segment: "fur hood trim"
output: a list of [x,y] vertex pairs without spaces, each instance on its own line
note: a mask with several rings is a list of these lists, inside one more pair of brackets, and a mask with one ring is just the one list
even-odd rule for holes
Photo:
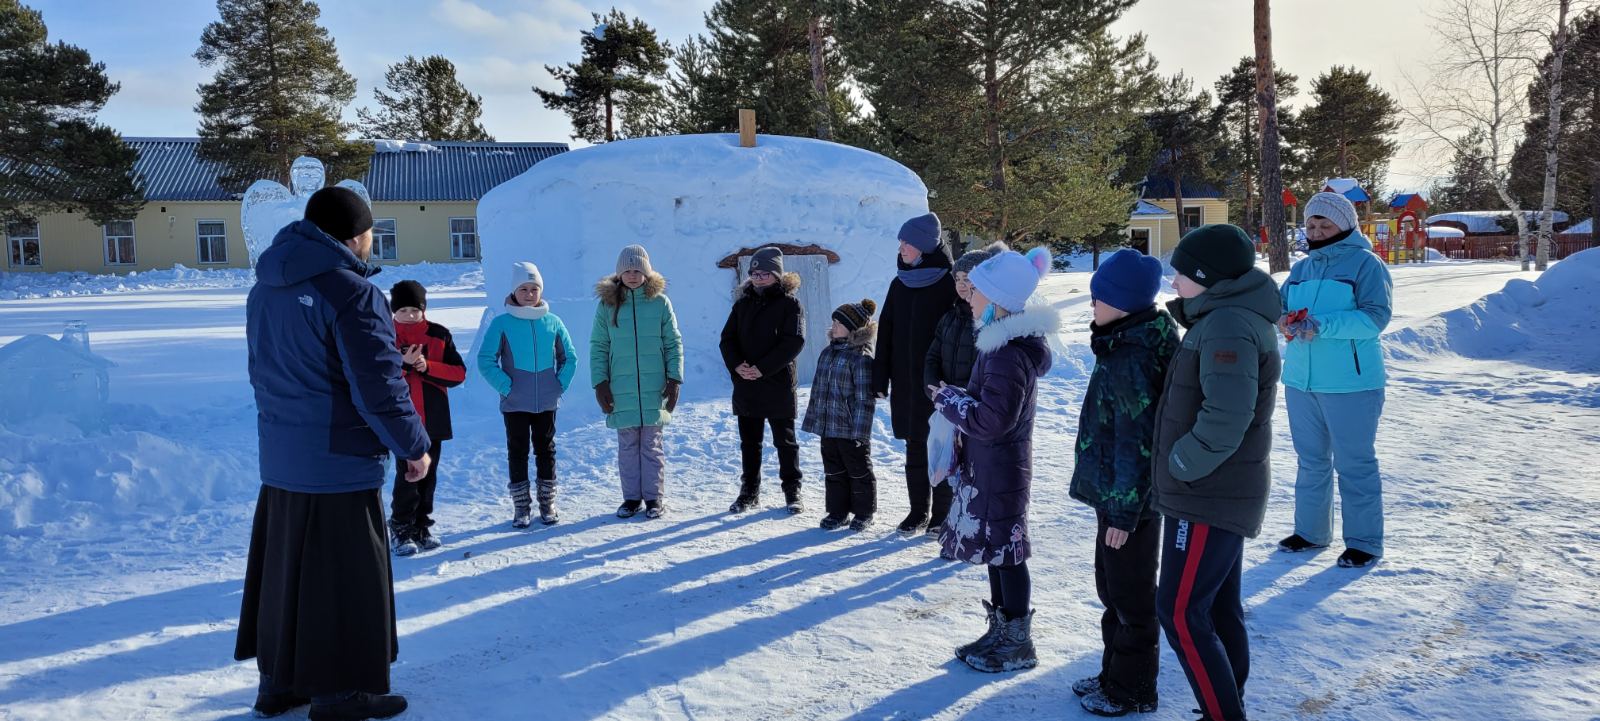
[[1000,318],[982,327],[977,333],[976,346],[980,352],[992,352],[1004,346],[1012,340],[1019,338],[1036,336],[1048,340],[1060,330],[1060,315],[1056,308],[1041,303],[1029,305],[1024,311]]
[[[620,306],[623,301],[626,286],[622,283],[618,274],[611,274],[600,279],[595,286],[595,295],[603,303],[609,307],[616,308]],[[661,275],[652,271],[646,274],[646,279],[641,289],[647,299],[652,299],[663,294],[667,286],[667,280]]]
[[[776,284],[784,294],[793,298],[801,285],[801,278],[796,272],[785,272],[778,280]],[[751,280],[747,278],[734,289],[734,300],[736,301],[748,295],[755,295],[755,290]]]

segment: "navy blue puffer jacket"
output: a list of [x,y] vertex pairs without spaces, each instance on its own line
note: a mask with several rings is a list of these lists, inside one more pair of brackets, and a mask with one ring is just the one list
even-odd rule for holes
[[405,459],[419,459],[429,450],[429,439],[412,403],[395,342],[392,317],[382,292],[366,279],[378,272],[307,220],[285,226],[258,260],[255,283],[247,301],[247,336],[250,380],[257,400],[261,482],[285,490],[307,493],[339,493],[380,488],[386,480],[382,460],[390,451]]

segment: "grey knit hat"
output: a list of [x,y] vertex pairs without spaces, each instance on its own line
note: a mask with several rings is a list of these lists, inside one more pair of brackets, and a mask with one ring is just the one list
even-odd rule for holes
[[1010,249],[1005,243],[997,241],[981,249],[969,250],[956,260],[953,267],[952,273],[966,273],[970,275],[971,271],[984,261]]
[[643,246],[635,244],[624,248],[619,255],[616,266],[616,273],[620,274],[629,270],[636,270],[649,275],[653,270],[648,253]]

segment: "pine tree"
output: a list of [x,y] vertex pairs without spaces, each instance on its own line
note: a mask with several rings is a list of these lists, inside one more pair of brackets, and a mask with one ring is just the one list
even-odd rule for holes
[[12,220],[54,212],[82,212],[100,223],[132,217],[143,204],[142,184],[132,172],[137,152],[123,143],[116,131],[95,122],[94,115],[119,88],[105,74],[103,64],[93,62],[86,50],[62,43],[49,43],[47,30],[40,13],[13,0],[0,1],[0,120],[0,220]]
[[[559,67],[545,67],[564,87],[561,92],[533,88],[546,107],[568,114],[574,129],[574,138],[594,142],[607,142],[630,135],[629,131],[644,135],[645,119],[660,107],[670,47],[660,41],[655,31],[642,20],[630,18],[614,8],[606,15],[592,14],[596,27],[580,34],[582,60]],[[618,118],[620,114],[622,118],[620,133]]]
[[[1595,142],[1600,136],[1600,7],[1581,14],[1573,21],[1562,89],[1565,98],[1559,148],[1562,161],[1557,179],[1557,208],[1569,212],[1574,219],[1600,217],[1600,142]],[[1525,205],[1537,205],[1540,199],[1545,171],[1543,142],[1548,126],[1548,91],[1543,79],[1548,73],[1543,72],[1528,88],[1528,102],[1531,114],[1511,162],[1510,191]],[[1552,58],[1546,57],[1540,67],[1549,67]]]
[[1170,182],[1178,217],[1180,236],[1189,230],[1182,212],[1184,183],[1211,183],[1220,181],[1220,172],[1215,160],[1222,144],[1220,124],[1212,108],[1210,94],[1203,90],[1196,91],[1192,81],[1180,72],[1163,82],[1156,95],[1155,109],[1147,115],[1147,124],[1156,141],[1157,155],[1153,173],[1154,178]]
[[320,8],[308,0],[218,0],[219,20],[205,27],[195,58],[205,67],[221,64],[213,80],[199,87],[200,157],[219,165],[222,187],[237,191],[261,177],[287,183],[291,162],[301,154],[316,157],[326,165],[329,180],[362,176],[370,161],[371,145],[346,140],[347,127],[340,119],[343,108],[355,97],[356,81],[341,67],[333,39],[318,23]]
[[[1260,108],[1257,101],[1256,63],[1254,58],[1245,57],[1226,75],[1217,80],[1214,87],[1217,97],[1217,120],[1224,136],[1218,158],[1219,168],[1226,177],[1225,188],[1230,201],[1230,221],[1252,231],[1263,226],[1261,211],[1263,195],[1260,172],[1262,142],[1260,136]],[[1275,85],[1279,99],[1292,98],[1297,92],[1297,76],[1275,69]],[[1278,111],[1280,123],[1290,112],[1280,107]]]
[[372,138],[459,141],[493,141],[479,121],[482,111],[482,97],[470,92],[457,78],[455,64],[441,56],[430,56],[419,59],[408,55],[404,61],[390,66],[385,75],[386,91],[374,88],[374,98],[381,109],[375,113],[363,108],[357,111],[363,133]]
[[1435,184],[1430,190],[1431,211],[1437,213],[1495,209],[1501,205],[1487,158],[1485,133],[1480,129],[1473,129],[1467,138],[1460,142],[1451,164],[1450,176]]
[[1356,177],[1375,198],[1382,192],[1380,186],[1397,147],[1391,139],[1400,124],[1396,117],[1397,107],[1392,97],[1372,83],[1370,74],[1342,66],[1336,66],[1314,80],[1312,85],[1313,103],[1302,112],[1300,134],[1306,171],[1320,180],[1329,177]]
[[708,35],[694,37],[687,43],[695,48],[691,57],[715,72],[693,73],[691,68],[680,75],[694,104],[681,113],[677,132],[731,132],[738,128],[737,111],[741,108],[754,109],[762,133],[814,137],[825,132],[840,142],[859,142],[857,105],[843,86],[844,70],[837,46],[830,33],[830,13],[836,4],[827,0],[718,0],[705,16]]

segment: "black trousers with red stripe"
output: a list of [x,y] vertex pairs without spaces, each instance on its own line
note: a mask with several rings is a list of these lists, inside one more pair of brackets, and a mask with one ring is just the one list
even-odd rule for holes
[[1157,612],[1171,647],[1175,650],[1206,721],[1245,721],[1242,696],[1249,669],[1249,646],[1241,598],[1243,537],[1211,526],[1167,517],[1157,594]]

